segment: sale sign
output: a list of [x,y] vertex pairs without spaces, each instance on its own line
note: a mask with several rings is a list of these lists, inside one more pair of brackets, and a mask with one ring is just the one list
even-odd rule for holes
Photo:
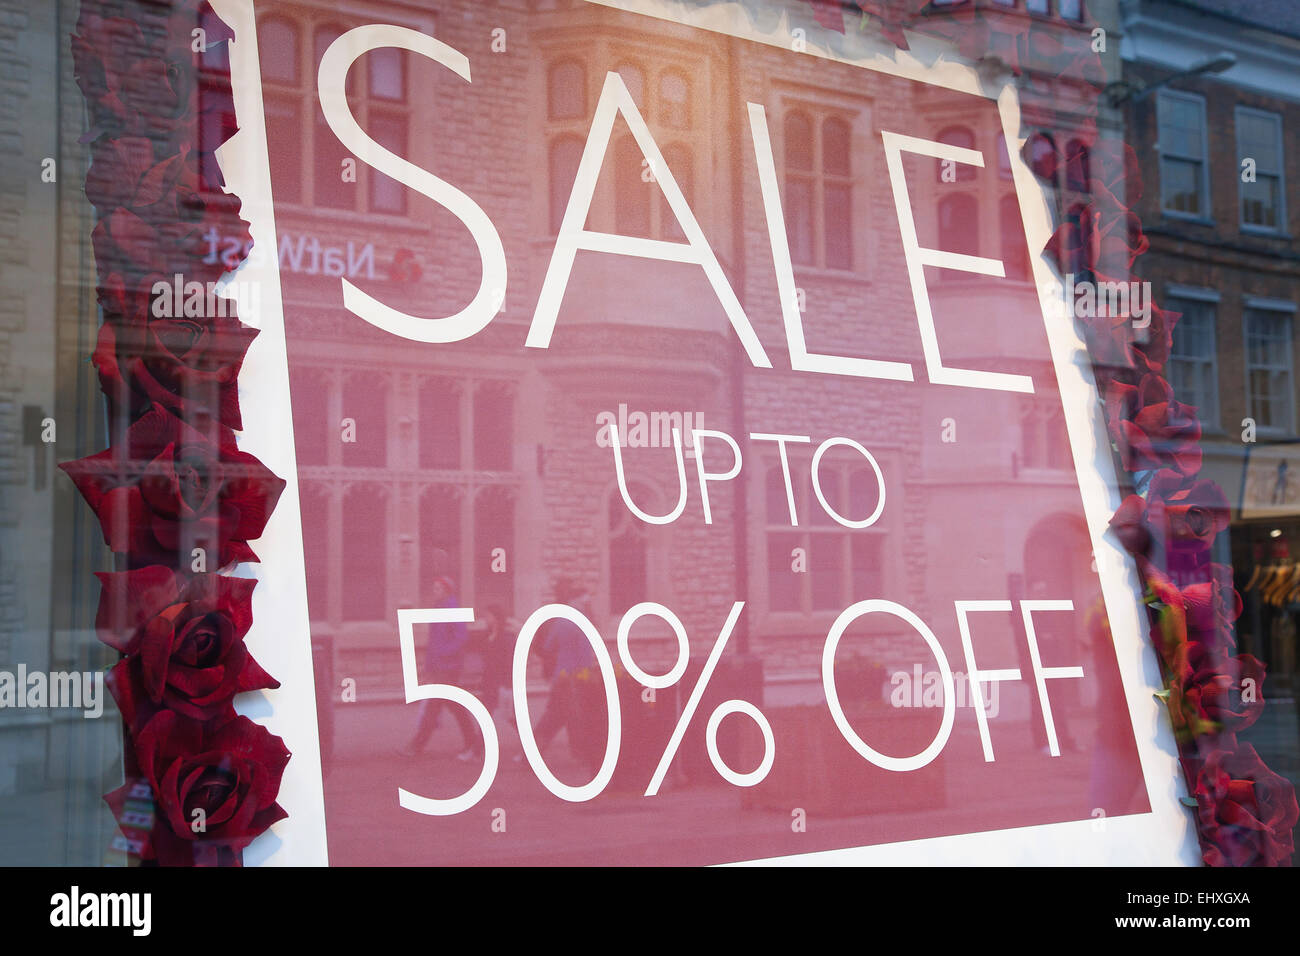
[[289,384],[330,861],[343,864],[718,863],[1147,813],[1150,808],[1084,507],[1081,475],[1094,468],[1079,412],[1062,398],[1060,341],[1069,319],[1045,310],[1039,288],[1053,273],[1026,229],[1064,199],[1024,167],[1013,92],[956,63],[811,53],[804,28],[774,27],[751,38],[590,3],[528,10],[463,0],[422,15],[382,9],[321,20],[270,4],[256,31]]

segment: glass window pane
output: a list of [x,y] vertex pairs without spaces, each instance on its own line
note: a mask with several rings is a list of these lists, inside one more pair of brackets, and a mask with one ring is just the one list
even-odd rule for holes
[[581,64],[569,61],[553,65],[550,70],[548,91],[549,105],[549,114],[552,119],[582,118],[586,112],[585,70]]
[[298,80],[298,47],[296,29],[288,23],[277,20],[267,20],[258,28],[259,48],[259,58],[264,77],[290,84],[296,84]]
[[629,236],[648,237],[650,233],[650,204],[652,183],[646,181],[642,174],[647,170],[646,160],[639,147],[631,136],[625,136],[617,141],[614,152],[616,165],[615,180],[615,211],[616,233]]
[[812,182],[803,179],[791,178],[786,181],[785,212],[789,244],[793,263],[808,265],[813,264],[815,257],[813,231]]
[[434,379],[421,384],[419,399],[419,463],[422,468],[441,469],[459,469],[461,460],[461,450],[460,391],[450,382]]
[[583,151],[583,141],[575,137],[563,137],[552,142],[550,156],[550,225],[552,233],[558,233],[569,199]]
[[626,63],[619,66],[617,71],[628,90],[637,108],[643,112],[645,108],[645,80],[644,71],[636,65]]
[[792,569],[794,548],[801,547],[802,536],[797,533],[775,533],[767,535],[768,593],[771,611],[796,611],[801,609],[800,592],[800,582],[806,572],[797,572]]
[[1193,215],[1200,215],[1202,211],[1200,196],[1201,163],[1178,159],[1166,158],[1161,161],[1161,182],[1165,209]]
[[369,91],[372,96],[390,100],[400,100],[405,99],[404,66],[400,49],[391,47],[381,47],[366,54],[369,76]]
[[810,535],[809,574],[813,610],[842,610],[845,605],[844,585],[846,536],[839,534],[829,535]]
[[809,171],[813,169],[813,150],[811,121],[801,113],[791,113],[786,117],[784,125],[784,147],[785,165],[788,170]]
[[674,72],[667,72],[660,78],[660,118],[665,124],[675,128],[687,128],[690,124],[689,95],[689,84],[683,76]]
[[[377,211],[398,214],[406,214],[408,189],[392,178],[374,169],[368,169],[371,208]],[[399,156],[407,156],[407,125],[405,117],[374,115],[368,125],[370,134],[378,143]]]
[[473,411],[474,467],[479,470],[501,471],[510,470],[513,456],[513,441],[514,403],[512,394],[508,387],[495,383],[482,384],[475,390]]
[[851,175],[850,160],[850,130],[848,124],[840,119],[832,117],[826,120],[823,126],[823,154],[822,158],[823,172],[829,175],[846,176]]
[[851,269],[853,265],[851,214],[852,189],[846,185],[828,184],[824,187],[825,262],[826,268]]

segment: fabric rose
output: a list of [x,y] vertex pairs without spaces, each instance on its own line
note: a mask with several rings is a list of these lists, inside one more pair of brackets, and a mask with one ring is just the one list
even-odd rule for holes
[[234,694],[280,686],[256,663],[243,641],[252,623],[251,596],[256,580],[208,573],[187,577],[159,565],[133,571],[96,574],[103,585],[96,623],[100,639],[127,656],[110,671],[109,683],[128,727],[143,725],[160,707],[200,720],[210,720],[229,712]]
[[1140,495],[1130,495],[1123,501],[1110,521],[1109,526],[1127,552],[1136,555],[1146,555],[1151,545],[1151,535],[1146,513],[1146,502]]
[[[1212,645],[1216,644],[1235,647],[1232,627],[1243,611],[1243,602],[1233,583],[1233,572],[1231,566],[1210,562],[1198,569],[1199,580],[1183,587],[1182,594],[1187,615],[1188,636]],[[1210,640],[1215,635],[1216,641]]]
[[1106,400],[1110,430],[1119,447],[1125,470],[1132,472],[1170,467],[1186,476],[1194,475],[1201,468],[1202,452],[1199,446],[1201,427],[1193,408],[1177,402],[1168,383],[1158,375],[1148,374],[1135,387],[1115,382],[1107,391]]
[[1213,543],[1215,536],[1228,528],[1230,521],[1230,505],[1217,483],[1209,480],[1190,480],[1172,469],[1162,469],[1153,476],[1148,487],[1148,514],[1153,516],[1168,547],[1178,549],[1205,550]]
[[1194,788],[1204,863],[1213,866],[1289,866],[1294,852],[1293,830],[1300,815],[1294,790],[1289,781],[1270,770],[1261,760],[1251,744],[1240,744],[1235,751],[1215,750],[1206,757],[1195,779]]
[[1262,691],[1265,675],[1264,665],[1251,655],[1230,656],[1199,641],[1188,641],[1180,648],[1175,661],[1175,676],[1171,684],[1170,713],[1180,710],[1184,724],[1193,735],[1228,733],[1236,734],[1252,726],[1263,712],[1264,702]]
[[238,399],[237,380],[246,352],[259,331],[244,325],[233,315],[198,318],[175,315],[156,316],[139,310],[140,288],[151,280],[168,282],[157,273],[146,277],[134,292],[110,275],[100,296],[133,311],[118,320],[102,323],[93,357],[102,388],[112,403],[135,417],[144,413],[154,403],[192,420],[205,413],[231,429],[243,428]]
[[258,560],[247,542],[260,536],[285,484],[255,457],[237,449],[232,431],[218,427],[216,441],[187,425],[163,409],[155,407],[131,425],[120,442],[98,454],[59,465],[74,482],[99,519],[109,549],[126,555],[132,568],[161,563],[171,568],[190,567],[192,548],[204,548],[214,571],[235,562]]
[[[234,716],[211,724],[199,723],[167,710],[153,716],[133,738],[136,760],[154,795],[155,819],[139,855],[165,866],[240,865],[240,850],[286,814],[276,801],[282,775],[290,755],[282,740],[246,717]],[[122,826],[133,784],[129,783],[104,797]]]

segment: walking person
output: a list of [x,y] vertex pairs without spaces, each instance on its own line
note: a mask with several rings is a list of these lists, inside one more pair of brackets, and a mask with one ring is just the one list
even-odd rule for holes
[[[430,637],[425,649],[424,666],[424,680],[431,683],[443,683],[457,686],[464,667],[464,656],[469,635],[465,622],[440,622],[430,625]],[[449,704],[461,732],[464,748],[456,757],[464,762],[482,759],[483,741],[477,723],[467,709],[443,699],[421,701],[416,729],[409,740],[398,750],[402,756],[412,756],[421,751],[436,728],[444,706]],[[448,577],[439,577],[432,583],[435,608],[459,607],[453,583]]]

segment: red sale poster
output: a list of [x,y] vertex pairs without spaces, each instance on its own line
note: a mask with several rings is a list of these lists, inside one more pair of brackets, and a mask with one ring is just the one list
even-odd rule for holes
[[[1080,487],[1095,463],[1079,410],[1063,398],[1068,317],[1045,308],[1040,289],[1050,267],[1031,256],[1027,230],[1076,183],[1046,188],[1026,169],[1014,100],[995,81],[943,59],[875,60],[810,51],[801,30],[756,24],[756,39],[590,3],[539,11],[462,1],[424,13],[299,16],[271,4],[255,26],[274,232],[286,350],[329,858],[333,864],[712,864],[1148,813],[1150,806]],[[214,232],[208,254],[237,261],[246,250]]]

